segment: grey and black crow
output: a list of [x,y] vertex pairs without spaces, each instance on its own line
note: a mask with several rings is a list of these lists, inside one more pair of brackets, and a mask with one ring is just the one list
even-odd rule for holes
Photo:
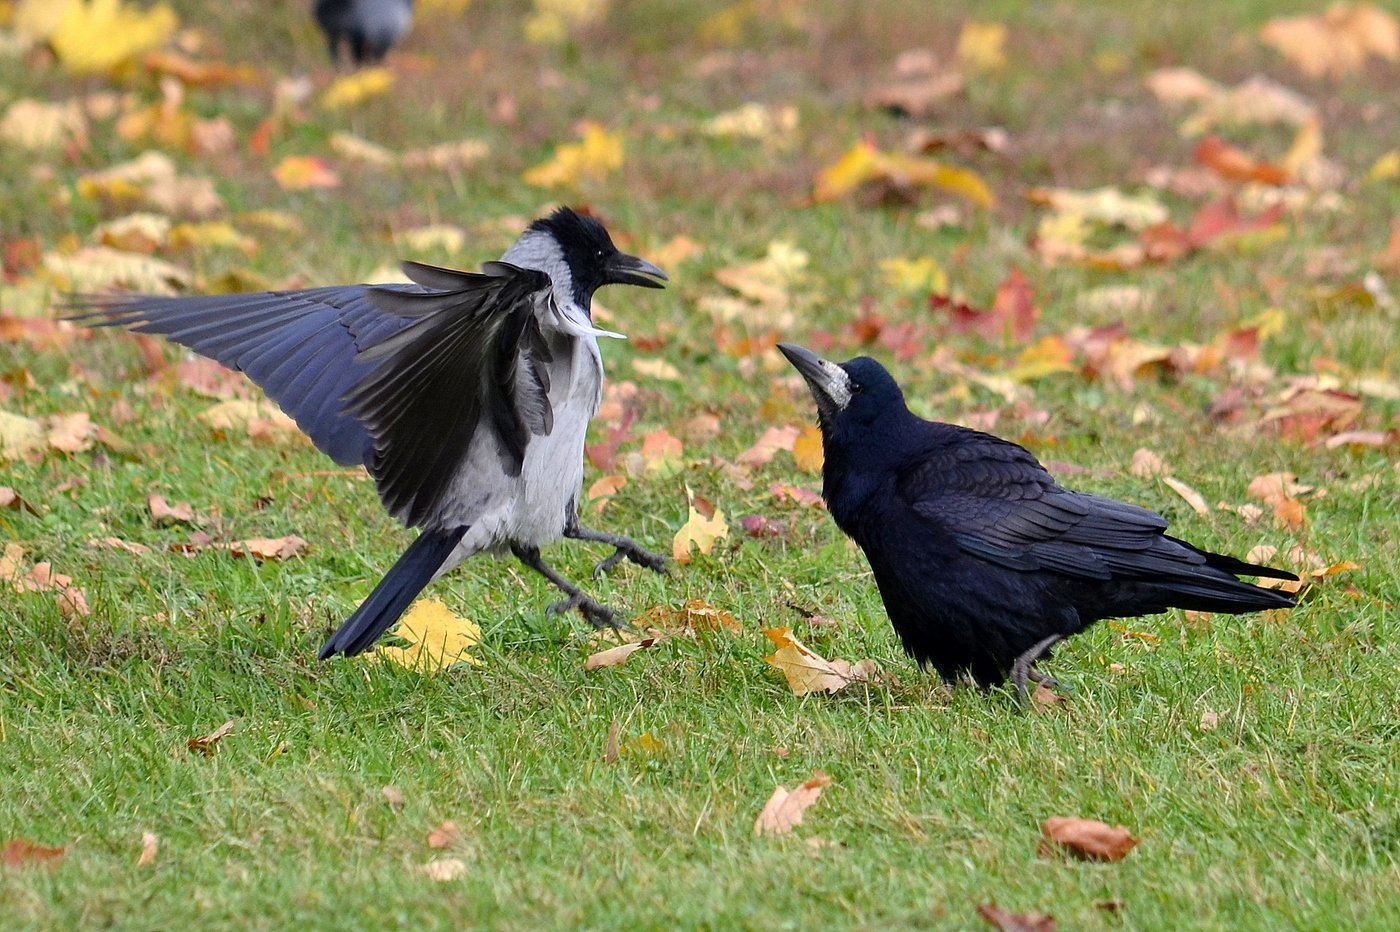
[[413,18],[412,0],[317,0],[314,9],[314,16],[327,38],[329,51],[333,62],[340,63],[341,45],[347,45],[355,66],[377,63],[382,60],[389,49],[404,37],[411,27]]
[[867,356],[836,364],[800,346],[780,343],[778,347],[804,378],[816,402],[824,450],[823,495],[836,524],[863,548],[890,618],[908,654],[949,681],[966,674],[983,687],[999,684],[1009,675],[1024,700],[1027,680],[1048,681],[1034,666],[1058,642],[1101,619],[1159,613],[1174,607],[1233,614],[1294,606],[1291,595],[1238,581],[1237,574],[1294,580],[1294,574],[1205,551],[1166,534],[1167,520],[1142,507],[1062,488],[1023,447],[979,431],[920,418],[907,409],[902,391],[885,368]]
[[620,252],[598,220],[565,208],[534,222],[500,260],[473,274],[409,262],[403,268],[416,285],[334,286],[295,291],[189,297],[130,295],[91,299],[77,321],[93,326],[118,325],[163,336],[249,376],[338,464],[366,467],[389,514],[421,532],[368,597],[321,648],[320,656],[361,653],[389,628],[424,586],[476,552],[511,553],[568,595],[553,611],[577,609],[596,626],[614,624],[613,611],[591,598],[542,561],[539,546],[563,537],[606,543],[616,550],[595,569],[606,572],[624,558],[664,573],[665,561],[630,539],[582,526],[578,517],[586,426],[600,403],[603,373],[597,336],[620,336],[594,327],[590,303],[595,290],[610,283],[662,288],[668,277],[652,263]]

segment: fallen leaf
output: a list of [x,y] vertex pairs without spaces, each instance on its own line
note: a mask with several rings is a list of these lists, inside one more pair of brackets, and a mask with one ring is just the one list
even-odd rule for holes
[[1208,708],[1202,710],[1198,725],[1198,729],[1202,731],[1214,731],[1218,724],[1220,716],[1218,712]]
[[390,808],[396,811],[402,809],[406,804],[406,798],[402,792],[397,788],[391,785],[386,785],[381,788],[381,794]]
[[191,750],[196,750],[207,756],[212,756],[221,741],[230,734],[237,720],[230,719],[208,734],[187,740],[187,747]]
[[477,624],[454,614],[438,599],[420,599],[401,620],[394,632],[395,636],[410,641],[407,647],[380,645],[370,652],[369,656],[383,658],[405,667],[433,675],[458,663],[482,666],[482,662],[468,652],[481,640],[481,630]]
[[0,411],[0,459],[9,460],[25,459],[33,457],[42,452],[46,444],[46,431],[40,422],[29,418]]
[[1140,448],[1133,453],[1130,469],[1131,474],[1140,478],[1149,478],[1166,475],[1170,470],[1158,454],[1146,448]]
[[230,552],[235,556],[248,556],[259,562],[286,560],[299,553],[306,547],[308,541],[296,535],[289,535],[281,538],[251,538],[235,542],[229,545]]
[[60,5],[62,10],[56,29],[46,37],[57,58],[74,74],[89,74],[102,72],[164,44],[179,26],[177,15],[167,4],[159,3],[147,9],[117,0],[67,0]]
[[793,136],[798,126],[798,112],[795,106],[772,106],[750,101],[732,110],[718,114],[701,124],[701,131],[707,135],[722,137],[737,137],[757,140],[776,147],[785,147],[793,141]]
[[188,503],[181,503],[173,506],[161,495],[153,493],[147,497],[148,508],[154,522],[158,526],[166,526],[179,523],[192,524],[196,522],[196,516],[192,506]]
[[1162,476],[1162,482],[1178,494],[1196,513],[1204,515],[1209,514],[1211,510],[1201,493],[1185,483],[1169,476]]
[[338,79],[328,87],[321,97],[320,106],[328,111],[347,108],[371,98],[384,95],[393,87],[394,75],[388,68],[380,66],[361,69]]
[[455,822],[449,820],[442,823],[430,831],[426,838],[427,846],[432,849],[446,849],[457,845],[461,840],[461,832]]
[[673,556],[679,564],[688,564],[692,559],[692,547],[704,555],[710,554],[716,541],[728,537],[728,527],[723,511],[712,506],[707,510],[701,510],[710,504],[696,496],[687,485],[685,489],[688,505],[688,519],[675,534],[672,548]]
[[327,160],[317,156],[307,156],[291,155],[283,158],[273,170],[273,178],[283,190],[331,189],[340,186],[340,177]]
[[533,0],[532,11],[525,19],[523,24],[524,34],[528,41],[539,44],[552,45],[562,44],[581,30],[601,22],[606,17],[611,0]]
[[582,180],[602,180],[622,166],[624,161],[624,143],[621,135],[609,131],[599,123],[586,121],[582,124],[579,143],[560,144],[550,159],[525,172],[522,178],[527,184],[544,187],[577,186]]
[[440,858],[428,862],[420,869],[428,878],[436,882],[449,882],[457,879],[465,874],[467,870],[467,864],[460,858]]
[[795,464],[799,469],[809,473],[821,474],[824,463],[824,447],[820,428],[814,425],[808,425],[799,433],[792,446],[792,453]]
[[760,438],[749,448],[737,456],[735,462],[743,466],[756,467],[768,464],[779,451],[792,451],[794,443],[799,435],[799,429],[794,426],[786,425],[779,427],[768,427]]
[[1056,932],[1056,923],[1052,916],[1042,913],[1015,914],[1004,910],[992,903],[984,903],[977,907],[979,914],[990,924],[1001,932]]
[[1242,150],[1226,142],[1217,135],[1212,134],[1201,138],[1193,151],[1193,158],[1222,177],[1234,181],[1250,181],[1277,186],[1289,182],[1289,172],[1280,166],[1254,159]]
[[921,156],[882,151],[866,140],[856,144],[835,162],[821,170],[815,179],[813,199],[818,202],[840,199],[873,182],[884,184],[894,191],[908,191],[920,188],[936,188],[965,198],[980,206],[991,208],[995,203],[994,195],[984,181],[974,172]]
[[637,650],[651,647],[663,639],[656,637],[649,637],[641,640],[616,646],[590,655],[585,660],[584,669],[588,671],[608,667],[621,665]]
[[1124,825],[1110,826],[1100,821],[1075,817],[1053,817],[1046,820],[1042,827],[1043,836],[1050,841],[1067,847],[1074,853],[1082,857],[1095,860],[1116,861],[1122,860],[1138,843]]
[[679,609],[666,605],[657,605],[633,619],[633,626],[643,631],[694,636],[699,632],[725,631],[732,634],[742,633],[743,626],[730,612],[716,607],[700,599],[688,599]]
[[13,869],[34,866],[43,866],[54,867],[64,855],[65,851],[64,847],[46,847],[27,839],[19,838],[7,842],[0,854],[0,862],[4,867]]
[[1005,44],[1008,32],[1006,25],[998,22],[988,22],[966,21],[963,26],[957,41],[955,56],[960,66],[969,71],[991,72],[1003,68],[1006,64]]
[[673,364],[666,360],[658,358],[654,359],[637,358],[632,361],[632,366],[638,374],[646,377],[663,381],[681,381],[682,375],[679,369]]
[[77,149],[86,149],[88,135],[87,120],[80,103],[75,100],[52,102],[24,98],[11,103],[0,118],[0,140],[33,153],[39,153],[71,146]]
[[141,849],[136,863],[136,867],[146,867],[154,864],[159,852],[159,840],[157,835],[148,831],[143,831]]
[[788,834],[802,822],[804,812],[816,802],[825,787],[831,784],[831,778],[820,770],[815,770],[810,778],[791,791],[782,786],[777,786],[759,814],[754,825],[753,833],[757,835],[774,834]]
[[1260,30],[1260,40],[1274,48],[1307,75],[1314,78],[1328,76],[1339,78],[1360,70],[1372,56],[1393,62],[1400,58],[1400,23],[1389,13],[1369,3],[1334,3],[1325,11],[1320,13],[1270,19]]
[[791,628],[763,628],[763,633],[777,648],[774,653],[765,657],[765,661],[783,673],[795,695],[800,697],[815,692],[835,693],[855,682],[870,682],[878,670],[873,660],[866,659],[853,664],[841,659],[827,660],[802,644],[792,633]]
[[[7,486],[0,486],[0,507],[18,511],[22,510],[33,516],[38,516],[39,512],[14,489]],[[0,576],[0,581],[5,577]]]

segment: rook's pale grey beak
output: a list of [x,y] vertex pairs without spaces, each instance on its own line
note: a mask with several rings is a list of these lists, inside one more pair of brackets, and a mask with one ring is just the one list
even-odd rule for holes
[[607,261],[605,283],[614,284],[624,284],[652,288],[664,288],[669,279],[665,272],[655,265],[641,258],[619,252]]
[[840,366],[801,346],[787,343],[778,343],[777,347],[802,376],[807,383],[817,405],[823,424],[827,423],[849,403],[852,394],[850,377]]

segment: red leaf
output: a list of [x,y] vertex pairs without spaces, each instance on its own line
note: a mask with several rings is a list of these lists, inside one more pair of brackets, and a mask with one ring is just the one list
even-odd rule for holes
[[0,853],[0,863],[9,868],[17,868],[42,865],[52,867],[63,857],[65,848],[61,847],[49,848],[27,839],[20,838],[9,841]]

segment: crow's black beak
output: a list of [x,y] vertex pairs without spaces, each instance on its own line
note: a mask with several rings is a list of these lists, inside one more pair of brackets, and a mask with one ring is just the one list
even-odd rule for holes
[[849,404],[852,393],[850,376],[840,366],[803,347],[786,343],[778,343],[777,347],[802,376],[807,383],[816,402],[823,424],[827,423]]
[[664,288],[669,279],[665,272],[655,265],[638,257],[622,253],[618,253],[607,261],[605,282],[611,284],[624,284],[652,288]]

